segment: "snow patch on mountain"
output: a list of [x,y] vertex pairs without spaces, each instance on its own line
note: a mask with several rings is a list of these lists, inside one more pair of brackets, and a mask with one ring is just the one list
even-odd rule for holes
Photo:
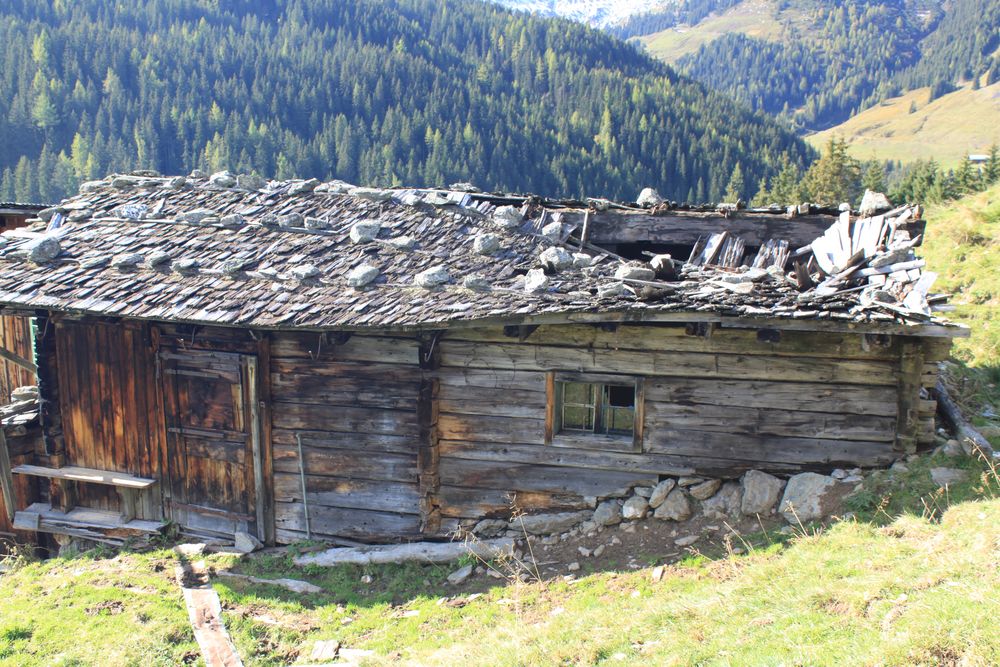
[[526,11],[546,16],[558,16],[584,22],[596,27],[606,27],[620,23],[634,15],[655,11],[678,4],[679,0],[491,0],[495,3],[512,9]]

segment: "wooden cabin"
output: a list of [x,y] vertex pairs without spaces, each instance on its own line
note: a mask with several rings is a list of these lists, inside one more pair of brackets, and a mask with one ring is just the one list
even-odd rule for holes
[[[47,238],[44,223],[0,246],[0,305],[8,316],[34,319],[42,434],[0,477],[16,493],[9,512],[17,529],[110,540],[159,531],[167,520],[194,535],[228,538],[243,530],[271,544],[311,539],[381,541],[442,538],[483,518],[508,516],[513,505],[529,512],[579,510],[672,474],[733,478],[752,468],[777,473],[885,465],[933,440],[935,362],[947,357],[951,338],[967,333],[932,314],[935,296],[899,244],[919,242],[919,209],[905,208],[866,220],[826,213],[652,210],[437,191],[375,190],[299,180],[246,191],[207,180],[141,176],[88,184],[79,196],[60,205],[75,215]],[[58,256],[33,262],[30,247],[46,238],[59,242]],[[642,254],[672,247],[681,262]]]
[[0,202],[0,233],[26,226],[28,220],[36,217],[38,213],[47,207],[41,204],[34,204],[7,202]]

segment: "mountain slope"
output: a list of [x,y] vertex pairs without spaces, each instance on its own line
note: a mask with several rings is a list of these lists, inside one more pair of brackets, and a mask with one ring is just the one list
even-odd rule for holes
[[745,0],[730,8],[710,15],[695,25],[673,27],[639,38],[650,53],[676,65],[686,73],[759,109],[784,117],[803,130],[821,130],[834,126],[880,101],[920,87],[934,86],[936,96],[978,76],[993,82],[1000,80],[1000,4],[993,0],[771,0]]
[[843,138],[849,143],[851,154],[860,159],[889,159],[907,162],[934,157],[943,168],[953,168],[964,155],[977,153],[986,154],[993,143],[1000,143],[1000,82],[977,90],[968,85],[930,101],[931,88],[921,88],[884,101],[860,113],[843,123],[825,131],[808,136],[806,140],[816,148],[824,147],[831,137]]
[[738,164],[748,184],[774,172],[784,154],[801,165],[811,150],[778,124],[692,82],[626,44],[597,31],[566,21],[544,20],[473,1],[398,0],[390,6],[375,0],[234,0],[225,4],[176,0],[108,4],[105,0],[49,3],[11,0],[0,6],[0,40],[8,47],[0,56],[0,170],[0,197],[51,200],[76,187],[76,181],[138,166],[175,174],[194,167],[255,171],[266,175],[336,177],[358,183],[432,185],[471,180],[484,188],[630,198],[647,185],[674,199],[718,200]]
[[735,33],[768,41],[778,41],[788,26],[795,30],[803,24],[808,24],[809,16],[798,7],[772,0],[743,0],[728,7],[719,2],[720,9],[712,12],[696,22],[672,25],[664,29],[642,35],[637,39],[651,55],[672,64],[687,55],[697,52],[701,47],[729,34]]
[[806,15],[805,28],[783,27],[777,37],[772,33],[765,39],[738,34],[727,34],[678,61],[679,67],[696,78],[733,95],[755,108],[782,115],[805,129],[821,129],[846,120],[859,108],[889,89],[897,72],[918,62],[920,57],[919,40],[923,33],[918,17],[898,0],[833,2],[829,0],[793,0],[788,4]]

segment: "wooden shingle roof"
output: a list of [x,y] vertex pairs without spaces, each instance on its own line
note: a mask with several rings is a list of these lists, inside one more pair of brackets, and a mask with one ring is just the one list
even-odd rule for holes
[[[648,269],[630,273],[623,259],[569,237],[574,228],[536,215],[527,200],[521,210],[499,210],[494,202],[451,193],[371,190],[310,182],[273,183],[254,189],[224,187],[206,179],[158,178],[141,176],[85,185],[81,194],[42,214],[49,222],[0,236],[0,307],[22,311],[40,309],[77,314],[257,328],[347,329],[440,328],[463,322],[527,323],[568,319],[621,320],[665,319],[709,321],[723,318],[786,322],[825,322],[871,330],[915,325],[926,330],[939,323],[929,318],[908,319],[904,313],[861,305],[853,292],[804,295],[778,269],[765,272],[690,266],[669,284],[647,275]],[[28,248],[47,235],[59,239],[58,256],[31,261]],[[377,269],[377,278],[368,285],[351,287],[361,268]],[[417,276],[429,274],[434,285],[423,286]],[[519,226],[503,224],[516,212]],[[541,272],[546,250],[549,267]],[[364,240],[375,227],[376,239]]]

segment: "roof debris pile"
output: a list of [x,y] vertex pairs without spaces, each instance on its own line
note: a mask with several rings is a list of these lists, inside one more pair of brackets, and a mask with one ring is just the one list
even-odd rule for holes
[[[845,312],[856,319],[893,320],[894,316],[921,321],[931,320],[934,305],[945,303],[948,297],[929,293],[938,274],[922,271],[926,262],[916,257],[914,249],[921,244],[923,225],[920,206],[903,206],[883,214],[853,219],[849,211],[842,212],[838,220],[811,244],[791,252],[786,241],[776,239],[767,241],[744,270],[727,279],[724,273],[717,279],[730,284],[758,285],[768,277],[775,277],[798,290],[796,317],[812,317],[824,310],[842,318]],[[736,269],[748,261],[743,241],[725,232],[705,236],[696,244],[684,269],[684,276],[707,278],[719,273],[710,269]],[[748,294],[760,291],[760,287],[746,287],[741,290]],[[852,302],[846,311],[844,302],[847,297]],[[697,267],[711,267],[707,272]]]
[[853,221],[847,212],[813,244],[795,251],[785,239],[763,239],[753,220],[767,219],[797,226],[811,208],[749,212],[739,221],[746,238],[727,232],[702,237],[685,263],[667,254],[648,253],[641,262],[588,242],[588,225],[617,219],[625,226],[640,217],[650,224],[669,218],[691,227],[712,216],[728,225],[733,210],[680,209],[645,192],[646,208],[602,202],[557,202],[533,197],[483,194],[466,185],[448,190],[359,188],[340,181],[299,180],[280,182],[222,172],[210,176],[196,171],[186,177],[162,177],[146,171],[83,184],[80,195],[42,212],[33,226],[0,235],[0,307],[27,310],[42,308],[84,314],[264,328],[376,328],[440,327],[455,321],[522,321],[543,316],[576,313],[616,314],[636,321],[666,312],[712,313],[720,317],[803,318],[910,324],[932,320],[928,304],[940,299],[928,294],[933,278],[913,256],[923,224],[915,206]]

